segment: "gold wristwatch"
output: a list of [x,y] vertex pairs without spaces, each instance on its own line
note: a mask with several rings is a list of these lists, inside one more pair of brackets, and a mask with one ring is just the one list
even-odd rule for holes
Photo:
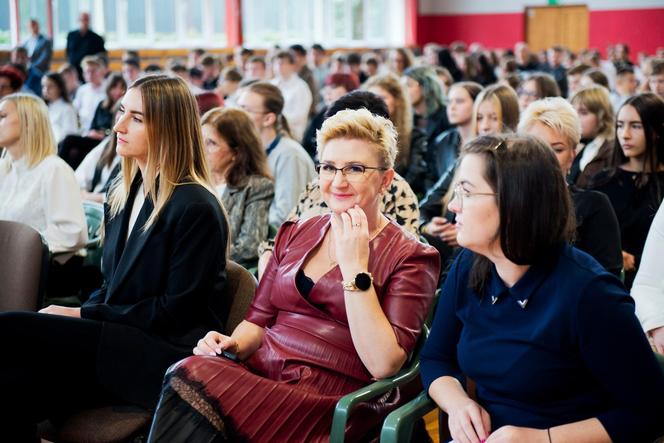
[[365,272],[361,272],[356,275],[354,279],[350,281],[342,281],[342,286],[345,291],[367,291],[371,286],[373,282],[373,278],[371,273]]

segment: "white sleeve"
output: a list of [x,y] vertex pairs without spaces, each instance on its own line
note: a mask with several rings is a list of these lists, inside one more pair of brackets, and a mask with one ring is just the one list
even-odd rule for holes
[[312,97],[311,92],[305,82],[303,81],[298,83],[297,93],[293,95],[293,99],[285,103],[285,107],[283,113],[287,120],[291,130],[293,138],[299,143],[301,143],[304,133],[305,132],[312,101]]
[[80,192],[72,169],[61,160],[49,171],[49,175],[43,180],[43,191],[45,207],[46,225],[44,236],[51,252],[75,251],[83,247],[87,239],[87,227]]
[[94,148],[89,152],[77,168],[75,172],[75,176],[80,189],[86,191],[90,189],[96,168],[96,166],[100,159],[104,149],[110,139],[108,137],[103,140]]
[[62,116],[61,127],[62,135],[61,133],[63,139],[66,135],[79,134],[78,115],[76,110],[73,105],[67,104],[64,108]]
[[661,252],[664,248],[664,203],[659,209],[651,225],[645,245],[640,265],[631,292],[636,304],[636,314],[645,332],[664,326],[664,274],[662,266]]

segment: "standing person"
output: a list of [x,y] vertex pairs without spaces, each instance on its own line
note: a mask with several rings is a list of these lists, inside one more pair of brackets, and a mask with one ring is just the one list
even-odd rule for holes
[[[531,136],[510,136],[505,139],[491,136],[475,138],[463,152],[451,205],[460,226],[457,238],[463,249],[449,271],[434,318],[431,333],[421,355],[421,374],[426,391],[447,415],[452,438],[460,442],[649,442],[664,433],[660,404],[664,394],[664,378],[634,314],[634,303],[622,285],[590,256],[568,245],[574,229],[573,210],[561,168],[549,145]],[[471,399],[466,391],[466,376],[475,382],[477,399]]]
[[81,66],[81,62],[86,56],[95,55],[106,51],[103,38],[90,29],[90,15],[86,12],[82,12],[79,16],[79,29],[69,32],[67,36],[66,51],[68,62],[78,70],[79,79],[83,80],[83,74]]
[[652,93],[643,93],[627,100],[619,110],[616,120],[616,144],[614,150],[613,167],[603,171],[594,177],[594,189],[603,192],[609,197],[620,224],[626,287],[630,288],[638,268],[647,235],[656,211],[664,196],[664,114],[664,100]]
[[287,120],[294,140],[301,142],[305,131],[313,99],[312,94],[306,82],[299,77],[293,55],[287,51],[280,51],[274,57],[272,61],[272,65],[275,78],[270,82],[274,85],[277,86],[283,95],[284,103],[283,114]]
[[[223,295],[225,278],[227,227],[222,207],[214,194],[205,160],[202,135],[195,101],[184,81],[161,75],[140,78],[122,99],[121,114],[115,125],[119,155],[123,157],[122,178],[113,183],[105,209],[103,272],[105,283],[80,309],[50,305],[38,313],[15,312],[0,314],[0,350],[13,357],[0,367],[0,385],[4,400],[0,406],[0,423],[4,438],[10,441],[32,441],[36,424],[48,417],[105,402],[127,402],[151,409],[155,407],[164,371],[174,362],[188,355],[196,339],[211,329],[224,328],[221,319],[227,307]],[[56,362],[45,373],[40,362]],[[38,353],[24,343],[37,343],[41,345]]]
[[[304,221],[289,221],[279,230],[273,255],[247,315],[230,336],[212,330],[200,340],[191,357],[181,362],[168,374],[149,438],[150,442],[223,441],[226,433],[229,441],[328,442],[334,407],[340,397],[367,384],[372,380],[393,376],[406,361],[417,341],[438,279],[439,259],[434,249],[419,242],[379,212],[380,193],[388,187],[394,174],[392,167],[396,154],[396,133],[390,121],[362,109],[342,111],[326,120],[318,136],[319,181],[323,196],[332,213],[314,217]],[[398,393],[364,406],[350,422],[348,432],[350,441],[361,440],[381,422],[385,413],[397,406]],[[235,353],[242,361],[242,365],[217,356],[224,350]],[[257,423],[254,418],[270,417]]]
[[40,31],[40,27],[39,22],[35,19],[29,19],[30,36],[22,45],[27,51],[30,61],[30,67],[33,67],[39,70],[42,74],[49,71],[52,57],[52,41],[44,36]]
[[63,77],[59,74],[54,72],[48,72],[42,79],[42,96],[48,106],[49,118],[54,132],[56,144],[63,140],[67,135],[79,133],[78,118],[76,110],[71,103],[68,95]]
[[203,115],[201,123],[206,150],[206,158],[212,174],[213,183],[228,215],[231,241],[230,258],[246,267],[255,267],[258,257],[258,244],[268,238],[268,211],[274,197],[274,185],[270,175],[265,150],[249,114],[241,109],[227,108],[215,108]]
[[257,82],[246,87],[238,98],[238,106],[249,113],[258,132],[267,155],[267,159],[271,173],[274,178],[275,195],[269,211],[269,223],[275,226],[280,226],[297,203],[300,194],[315,176],[314,165],[310,157],[301,145],[290,136],[289,123],[283,115],[284,105],[284,99],[278,87],[266,82]]

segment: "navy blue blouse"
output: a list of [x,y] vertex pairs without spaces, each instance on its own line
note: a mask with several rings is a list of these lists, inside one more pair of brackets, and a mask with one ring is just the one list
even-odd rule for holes
[[468,280],[474,257],[472,251],[464,250],[455,261],[445,282],[430,335],[421,356],[421,373],[426,390],[440,376],[453,376],[465,385],[465,375],[476,382],[478,402],[489,412],[493,431],[504,425],[510,425],[543,429],[594,417],[598,418],[614,442],[650,441],[664,433],[664,417],[661,402],[664,398],[664,377],[634,313],[634,303],[618,279],[609,273],[589,255],[566,244],[546,260],[531,266],[524,276],[510,289],[505,286],[493,267],[486,293],[481,299],[469,286]]

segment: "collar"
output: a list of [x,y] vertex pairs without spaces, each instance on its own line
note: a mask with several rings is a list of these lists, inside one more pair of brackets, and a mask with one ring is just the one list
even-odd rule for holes
[[553,247],[550,253],[546,254],[538,261],[530,266],[527,272],[519,279],[515,285],[510,288],[506,286],[496,271],[495,265],[491,264],[491,278],[488,285],[487,291],[488,299],[491,304],[495,304],[501,302],[505,297],[509,297],[515,301],[522,309],[526,308],[532,297],[550,274],[551,270],[555,265],[565,245]]

